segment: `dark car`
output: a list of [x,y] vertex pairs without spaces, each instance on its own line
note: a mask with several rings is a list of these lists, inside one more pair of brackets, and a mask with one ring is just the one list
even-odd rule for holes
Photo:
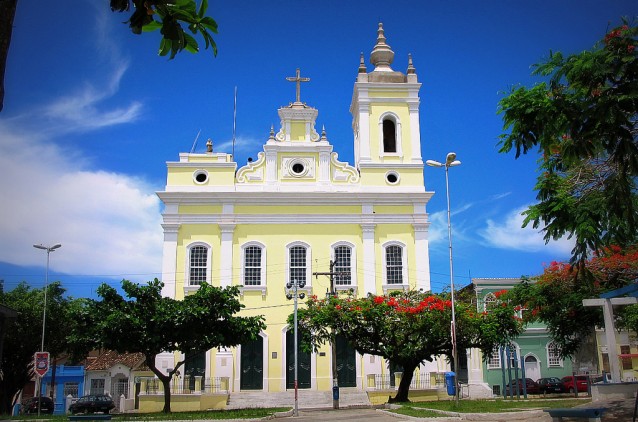
[[[506,385],[505,391],[506,395],[517,395],[517,381],[518,383],[518,394],[521,395],[524,393],[523,388],[523,382],[522,378],[517,380],[513,380]],[[525,386],[527,394],[539,394],[540,390],[539,386],[535,381],[530,378],[525,378]]]
[[84,413],[94,413],[98,412],[109,413],[115,406],[111,397],[106,395],[88,395],[80,398],[69,406],[69,411],[71,414]]
[[54,410],[54,404],[53,400],[49,397],[43,396],[45,397],[35,397],[28,399],[24,406],[24,413],[29,414],[38,414],[38,402],[40,402],[40,414],[53,414]]
[[541,378],[536,382],[539,386],[540,393],[562,393],[566,391],[562,381],[556,377],[547,377],[545,378]]
[[566,391],[572,393],[576,390],[579,392],[587,392],[589,387],[589,383],[588,376],[584,375],[578,375],[576,376],[567,376],[562,378],[562,382]]

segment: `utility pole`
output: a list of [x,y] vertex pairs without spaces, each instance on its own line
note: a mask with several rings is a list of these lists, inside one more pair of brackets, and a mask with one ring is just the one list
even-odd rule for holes
[[[339,409],[339,391],[338,380],[337,363],[336,336],[333,336],[333,340],[331,343],[332,365],[333,383],[333,409]],[[330,290],[326,292],[327,298],[333,297],[337,298],[337,292],[335,286],[335,281],[334,277],[337,275],[343,275],[348,273],[339,272],[335,272],[334,268],[338,261],[330,261],[330,272],[313,272],[313,274],[316,278],[320,275],[326,275],[330,277]]]
[[[298,298],[304,299],[305,295],[303,292],[299,293],[297,289],[305,287],[305,281],[300,281],[294,280],[286,284],[286,287],[289,291],[286,295],[287,299],[290,300],[294,298],[294,405],[293,416],[297,417],[299,416],[298,403],[298,321],[297,317],[298,303]],[[289,292],[292,288],[292,293]]]

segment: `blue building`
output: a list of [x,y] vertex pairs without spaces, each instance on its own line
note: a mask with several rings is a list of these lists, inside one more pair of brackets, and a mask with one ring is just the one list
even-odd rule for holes
[[[55,404],[55,414],[65,414],[65,398],[70,395],[74,398],[78,398],[84,390],[84,377],[85,373],[84,366],[75,366],[57,365],[55,376],[55,397],[53,397]],[[41,392],[43,396],[51,396],[52,390],[51,380],[52,380],[52,369],[51,367],[42,379],[41,386]]]

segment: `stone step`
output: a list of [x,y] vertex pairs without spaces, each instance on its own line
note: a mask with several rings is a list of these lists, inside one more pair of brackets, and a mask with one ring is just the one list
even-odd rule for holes
[[[244,391],[231,393],[227,406],[228,409],[236,409],[256,407],[262,408],[277,407],[294,407],[295,398],[293,389],[292,391],[278,392]],[[312,409],[333,408],[333,401],[332,392],[300,389],[297,398],[299,409]],[[354,389],[340,388],[339,408],[370,407],[370,402],[367,395],[364,391]]]

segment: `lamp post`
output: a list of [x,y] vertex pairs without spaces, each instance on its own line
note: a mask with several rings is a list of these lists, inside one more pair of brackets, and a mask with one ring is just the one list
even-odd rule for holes
[[294,405],[293,416],[299,416],[298,405],[298,318],[298,298],[305,299],[305,293],[301,292],[300,294],[297,289],[305,287],[305,281],[298,282],[296,279],[286,284],[287,289],[292,289],[292,293],[289,291],[286,295],[288,300],[294,299],[294,392]]
[[[47,296],[48,284],[48,278],[50,258],[50,253],[54,251],[62,246],[61,244],[57,244],[50,246],[45,246],[41,244],[32,246],[38,249],[45,250],[47,253],[47,257],[45,277],[44,296],[43,316],[42,323],[42,329],[41,346],[40,351],[44,352],[45,331],[46,321]],[[39,377],[40,383],[38,391],[38,397],[41,397],[41,377]],[[38,415],[40,415],[41,400],[38,403]]]
[[455,294],[453,268],[452,240],[451,217],[450,204],[449,181],[448,171],[450,167],[461,165],[460,161],[456,160],[456,154],[453,152],[449,152],[446,157],[445,164],[434,160],[427,160],[426,165],[434,167],[444,167],[445,169],[447,208],[448,231],[449,249],[450,282],[451,296],[451,309],[452,313],[451,330],[452,351],[454,366],[454,376],[455,400],[458,404],[459,397],[458,380],[458,367],[459,369],[456,335],[455,300]]

